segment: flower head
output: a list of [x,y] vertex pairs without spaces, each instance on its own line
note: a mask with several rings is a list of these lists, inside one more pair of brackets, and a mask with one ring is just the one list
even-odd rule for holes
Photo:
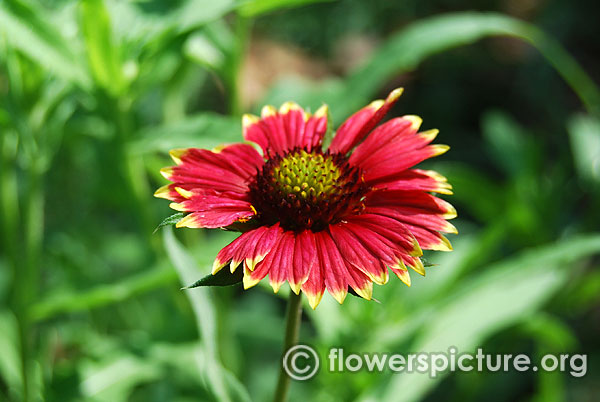
[[261,117],[249,115],[243,116],[243,137],[248,143],[229,145],[212,151],[192,148],[170,151],[176,165],[160,171],[172,183],[159,189],[155,195],[172,201],[172,209],[190,213],[177,223],[177,227],[238,229],[244,232],[218,253],[213,268],[213,274],[228,265],[231,271],[244,269],[243,283],[246,289],[268,276],[275,293],[286,280],[295,293],[304,292],[313,308],[318,305],[326,288],[341,304],[350,288],[366,299],[371,299],[373,283],[382,284],[388,282],[388,269],[410,286],[409,268],[424,276],[425,270],[420,257],[423,249],[450,251],[451,243],[439,232],[456,233],[456,228],[446,220],[456,217],[456,211],[451,205],[430,193],[452,194],[450,185],[444,177],[433,171],[412,168],[415,164],[448,151],[448,145],[430,145],[438,130],[418,132],[422,120],[416,116],[397,117],[377,126],[402,93],[397,88],[384,100],[374,101],[351,116],[339,127],[329,147],[325,151],[322,145],[328,124],[328,111],[325,105],[312,116],[295,103],[287,102],[278,110],[270,106],[263,107]]

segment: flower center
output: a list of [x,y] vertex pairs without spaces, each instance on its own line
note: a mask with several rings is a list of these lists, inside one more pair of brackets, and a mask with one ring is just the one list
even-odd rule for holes
[[293,230],[310,229],[315,232],[325,229],[329,224],[338,222],[346,215],[359,212],[362,207],[362,199],[367,189],[361,179],[359,169],[348,164],[346,157],[340,154],[331,154],[320,151],[308,152],[304,149],[296,148],[283,156],[277,155],[267,161],[250,186],[250,196],[253,206],[257,209],[258,219],[267,224],[279,222],[284,229]]

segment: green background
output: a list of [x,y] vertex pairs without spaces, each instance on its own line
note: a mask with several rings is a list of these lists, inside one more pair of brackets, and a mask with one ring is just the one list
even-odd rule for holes
[[255,0],[105,1],[2,0],[0,4],[0,401],[126,401],[269,400],[274,389],[282,345],[286,289],[275,295],[265,283],[245,292],[239,286],[183,291],[179,288],[207,274],[217,251],[236,236],[222,231],[154,229],[171,212],[166,201],[152,198],[153,190],[166,183],[158,169],[171,164],[167,150],[192,146],[206,148],[241,140],[241,113],[292,99],[313,110],[328,102],[336,127],[347,115],[399,85],[406,90],[391,115],[418,114],[424,118],[423,129],[440,128],[439,142],[451,145],[451,152],[423,165],[448,176],[456,195],[444,197],[458,209],[459,236],[450,235],[455,252],[426,254],[432,264],[425,279],[414,275],[411,289],[395,279],[373,291],[380,304],[349,296],[341,307],[327,294],[315,312],[306,308],[300,340],[316,347],[323,358],[330,347],[344,347],[347,352],[439,352],[454,346],[461,352],[526,353],[535,360],[546,353],[587,353],[587,375],[579,379],[560,372],[453,373],[433,378],[421,374],[330,373],[322,369],[312,381],[292,383],[291,401],[593,401],[599,393],[600,251],[600,117],[598,2],[546,0],[450,1],[359,1]]

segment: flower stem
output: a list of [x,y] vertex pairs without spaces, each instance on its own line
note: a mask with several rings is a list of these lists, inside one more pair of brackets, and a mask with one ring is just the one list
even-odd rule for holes
[[[290,291],[286,316],[286,325],[284,342],[284,346],[282,354],[282,360],[287,350],[298,343],[302,311],[301,292],[297,295]],[[274,399],[275,402],[282,402],[286,401],[290,385],[290,379],[283,366],[283,360],[280,363],[280,372]]]

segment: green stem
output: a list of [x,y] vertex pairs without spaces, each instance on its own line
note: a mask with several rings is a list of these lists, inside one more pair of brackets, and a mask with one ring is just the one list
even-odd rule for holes
[[[301,293],[297,295],[290,291],[286,316],[286,326],[284,342],[284,346],[282,354],[282,360],[287,350],[298,343],[302,312]],[[274,402],[282,402],[286,401],[290,385],[290,379],[283,366],[283,361],[281,361],[280,373],[274,398]]]
[[33,384],[31,380],[31,373],[34,354],[33,323],[30,319],[28,309],[35,299],[38,292],[39,274],[44,227],[44,208],[43,175],[36,164],[29,167],[28,188],[24,211],[24,247],[25,257],[22,264],[14,262],[14,286],[15,312],[19,325],[19,332],[22,366],[23,390],[22,400],[26,402],[33,399]]

